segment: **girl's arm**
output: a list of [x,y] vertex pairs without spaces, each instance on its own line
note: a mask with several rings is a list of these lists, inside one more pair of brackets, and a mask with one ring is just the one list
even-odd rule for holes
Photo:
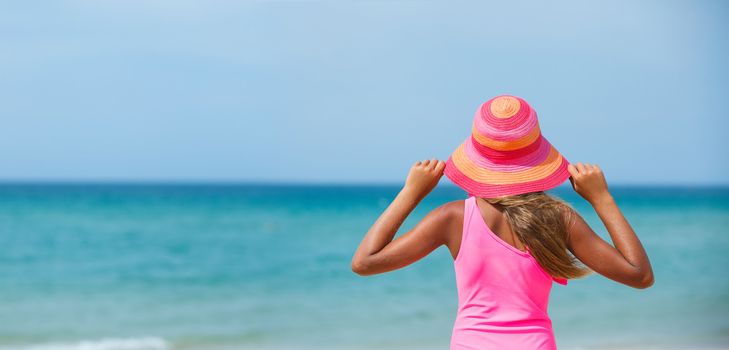
[[408,265],[422,258],[444,243],[448,226],[451,221],[450,217],[454,211],[448,204],[440,206],[429,213],[411,230],[394,241],[391,241],[401,225],[416,206],[438,183],[443,174],[445,162],[434,159],[416,163],[412,167],[404,186],[393,201],[370,228],[361,242],[352,259],[351,265],[352,271],[360,275],[372,275],[397,269]]
[[653,271],[648,257],[639,239],[622,213],[608,190],[604,176],[600,168],[596,165],[577,163],[575,165],[569,164],[568,169],[571,175],[570,180],[576,192],[584,198],[592,205],[608,231],[615,247],[604,240],[594,232],[579,214],[575,215],[569,231],[569,244],[572,252],[577,258],[594,271],[618,282],[637,288],[647,288],[654,284]]

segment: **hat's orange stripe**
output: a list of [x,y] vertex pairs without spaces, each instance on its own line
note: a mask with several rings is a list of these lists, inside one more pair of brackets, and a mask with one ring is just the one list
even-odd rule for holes
[[506,141],[501,141],[492,139],[479,133],[475,125],[472,128],[472,134],[476,141],[485,146],[497,150],[508,151],[522,148],[529,145],[538,139],[541,133],[539,125],[536,125],[530,132],[530,133],[519,139]]
[[464,146],[462,143],[452,155],[452,159],[455,166],[466,176],[475,181],[486,184],[504,185],[509,184],[514,184],[537,180],[547,177],[559,168],[562,156],[553,146],[548,156],[545,161],[529,169],[515,172],[500,172],[484,168],[477,165],[467,157],[464,151]]

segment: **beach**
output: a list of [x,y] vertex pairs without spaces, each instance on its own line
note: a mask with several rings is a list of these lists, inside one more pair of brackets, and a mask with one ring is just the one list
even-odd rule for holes
[[[0,349],[28,350],[307,349],[447,349],[457,304],[452,259],[445,246],[405,269],[364,278],[350,271],[350,258],[365,232],[400,189],[394,185],[168,184],[7,184],[0,185],[0,326]],[[554,284],[549,309],[559,349],[729,349],[729,234],[729,189],[714,187],[661,187],[613,186],[613,195],[645,246],[652,263],[656,282],[650,289],[634,289],[595,275],[563,285]],[[442,185],[427,197],[404,224],[401,233],[415,225],[426,213],[444,202],[466,198],[462,189]],[[610,239],[596,214],[565,185],[550,192],[568,200],[603,238]]]

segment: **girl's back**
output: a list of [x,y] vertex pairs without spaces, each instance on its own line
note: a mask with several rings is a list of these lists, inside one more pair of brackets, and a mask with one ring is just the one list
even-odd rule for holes
[[[495,227],[509,227],[503,225],[504,219],[499,215],[493,215],[494,207],[482,212],[478,197],[471,196],[463,202],[463,226],[461,238],[454,264],[458,294],[458,307],[451,340],[451,349],[476,349],[472,344],[479,344],[478,349],[556,349],[551,320],[548,315],[547,310],[552,281],[556,281],[561,284],[568,284],[565,278],[554,278],[547,273],[530,253],[528,246],[523,250],[516,247],[522,244],[513,238],[511,244],[489,227],[488,223],[493,222]],[[487,208],[490,203],[483,202]]]

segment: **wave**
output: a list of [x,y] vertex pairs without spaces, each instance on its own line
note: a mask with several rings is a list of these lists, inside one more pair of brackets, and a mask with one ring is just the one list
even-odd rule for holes
[[31,345],[15,346],[10,347],[6,346],[0,347],[0,350],[166,350],[170,349],[169,343],[163,339],[154,337],[143,337],[141,338],[111,338],[95,340],[86,340],[70,343],[52,343]]

